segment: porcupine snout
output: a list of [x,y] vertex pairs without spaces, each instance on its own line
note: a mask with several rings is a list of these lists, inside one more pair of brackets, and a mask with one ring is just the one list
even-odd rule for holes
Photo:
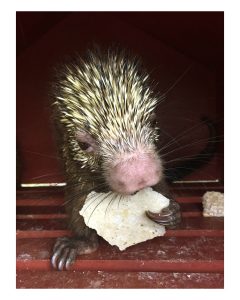
[[142,153],[139,151],[135,151],[137,152],[127,154],[123,154],[116,160],[114,165],[109,166],[109,171],[107,175],[107,181],[112,190],[118,193],[125,195],[130,195],[142,189],[156,185],[162,177],[162,165],[160,160],[156,153]]

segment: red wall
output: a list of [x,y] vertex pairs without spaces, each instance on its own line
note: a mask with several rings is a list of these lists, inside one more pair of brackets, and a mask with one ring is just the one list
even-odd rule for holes
[[[164,131],[174,137],[190,127],[199,123],[202,116],[207,116],[217,122],[219,136],[223,134],[223,13],[165,12],[122,13],[88,12],[83,13],[17,12],[17,142],[21,163],[21,182],[54,182],[64,180],[59,167],[51,121],[51,111],[49,99],[49,87],[54,66],[66,56],[76,51],[82,53],[94,42],[106,47],[112,43],[116,43],[131,50],[142,58],[154,81],[158,82],[158,91],[166,91],[191,64],[191,69],[169,93],[167,99],[158,108],[158,119]],[[179,141],[183,145],[190,145],[175,152],[176,147],[174,143],[169,151],[174,151],[169,159],[198,153],[204,146],[208,133],[205,127],[199,125],[199,130],[192,130],[184,139]],[[223,178],[223,143],[219,143],[217,154],[210,164],[192,174],[189,178],[198,179],[208,179]],[[163,144],[170,138],[165,136],[160,139]]]

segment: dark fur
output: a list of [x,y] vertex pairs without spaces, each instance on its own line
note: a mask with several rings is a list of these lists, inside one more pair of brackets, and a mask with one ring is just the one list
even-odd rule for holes
[[[79,211],[82,207],[88,194],[92,191],[103,192],[108,191],[108,187],[105,182],[100,168],[97,170],[91,171],[91,169],[87,167],[81,168],[80,162],[76,160],[71,143],[73,136],[69,137],[69,133],[60,121],[60,115],[58,110],[54,110],[54,118],[57,130],[58,140],[60,152],[64,162],[64,166],[67,184],[65,196],[65,204],[67,213],[69,217],[69,227],[75,236],[72,238],[59,238],[54,247],[54,254],[52,259],[52,263],[54,267],[61,270],[69,267],[76,257],[76,255],[88,253],[96,250],[98,245],[97,236],[95,231],[87,227],[84,222],[83,217],[79,215]],[[174,205],[163,211],[164,218],[159,217],[155,221],[167,226],[174,226],[180,222],[181,216],[180,218],[179,205]],[[174,204],[168,186],[164,177],[154,188],[155,190],[171,199]],[[167,173],[168,181],[177,178],[177,177],[173,178],[173,174]],[[213,149],[207,148],[200,155],[211,150],[213,153]],[[188,162],[194,165],[194,159]],[[83,178],[83,182],[79,182],[79,178]],[[54,89],[58,88],[57,83]],[[197,162],[194,167],[198,167]],[[210,129],[212,127],[207,123]],[[58,81],[60,75],[58,75]],[[180,177],[178,173],[178,179]]]

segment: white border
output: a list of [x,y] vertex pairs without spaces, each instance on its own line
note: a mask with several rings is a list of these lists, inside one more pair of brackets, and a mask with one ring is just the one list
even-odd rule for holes
[[80,1],[72,0],[61,0],[55,1],[43,0],[39,1],[25,0],[15,1],[16,5],[16,10],[39,10],[43,11],[47,10],[50,11],[54,10],[61,11],[86,11],[90,10],[99,11],[111,11],[115,10],[126,11],[151,11],[155,10],[166,11],[183,11],[200,10],[204,11],[209,10],[218,10],[222,11],[226,6],[226,1],[220,0],[216,1],[212,0],[203,0],[199,1],[189,0],[170,0],[166,1],[162,0],[150,0],[146,1],[130,0],[115,1],[109,0],[91,0],[87,1],[79,0]]
[[[70,296],[73,300],[93,295],[98,298],[102,292],[105,298],[116,298],[119,294],[121,298],[138,297],[157,297],[167,299],[204,299],[225,299],[231,296],[231,292],[238,295],[239,267],[239,247],[237,243],[239,239],[239,204],[238,193],[234,191],[239,185],[239,129],[239,88],[239,74],[240,70],[239,61],[240,50],[239,43],[239,9],[237,5],[238,1],[203,0],[199,1],[190,0],[160,1],[153,1],[149,0],[145,2],[135,1],[87,1],[77,0],[73,1],[53,0],[18,0],[14,1],[1,1],[1,27],[1,68],[0,72],[1,92],[1,155],[1,178],[2,186],[1,227],[2,231],[0,252],[1,266],[1,294],[13,299],[42,299],[45,295],[49,299],[65,299]],[[32,10],[50,11],[93,10],[132,10],[189,11],[225,11],[225,117],[226,153],[225,174],[227,191],[225,198],[228,203],[225,210],[226,220],[226,240],[225,245],[227,263],[225,263],[225,290],[219,290],[141,290],[117,290],[113,291],[97,290],[15,290],[15,236],[11,236],[15,229],[15,178],[14,174],[15,164],[15,56],[15,11],[30,11]]]

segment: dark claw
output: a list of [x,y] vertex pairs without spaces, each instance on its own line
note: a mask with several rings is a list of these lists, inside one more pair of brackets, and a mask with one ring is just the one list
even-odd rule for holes
[[[72,240],[68,238],[59,238],[54,246],[53,253],[54,253],[51,260],[52,264],[55,269],[62,270],[65,268],[68,269],[70,265],[74,260],[71,259],[74,258],[75,258],[77,253],[77,249],[78,248],[74,247],[74,244]],[[75,256],[71,253],[75,252]]]
[[94,235],[91,235],[89,240],[83,237],[84,238],[70,238],[66,237],[57,239],[57,240],[53,248],[53,255],[51,261],[53,268],[60,270],[64,269],[68,270],[71,264],[75,261],[77,254],[85,254],[90,253],[96,250],[98,245],[97,238],[96,239]]
[[174,201],[171,201],[168,207],[163,209],[159,213],[155,213],[148,211],[146,211],[146,214],[148,218],[157,223],[161,225],[163,225],[169,228],[173,228],[181,222],[181,218],[180,207],[178,203]]
[[73,249],[71,249],[65,264],[66,265],[66,269],[68,270],[71,264],[75,261],[77,254],[77,252]]
[[62,255],[60,261],[59,259],[58,268],[59,270],[63,270],[66,265],[66,262],[68,259],[69,252],[71,251],[70,248],[65,248]]

